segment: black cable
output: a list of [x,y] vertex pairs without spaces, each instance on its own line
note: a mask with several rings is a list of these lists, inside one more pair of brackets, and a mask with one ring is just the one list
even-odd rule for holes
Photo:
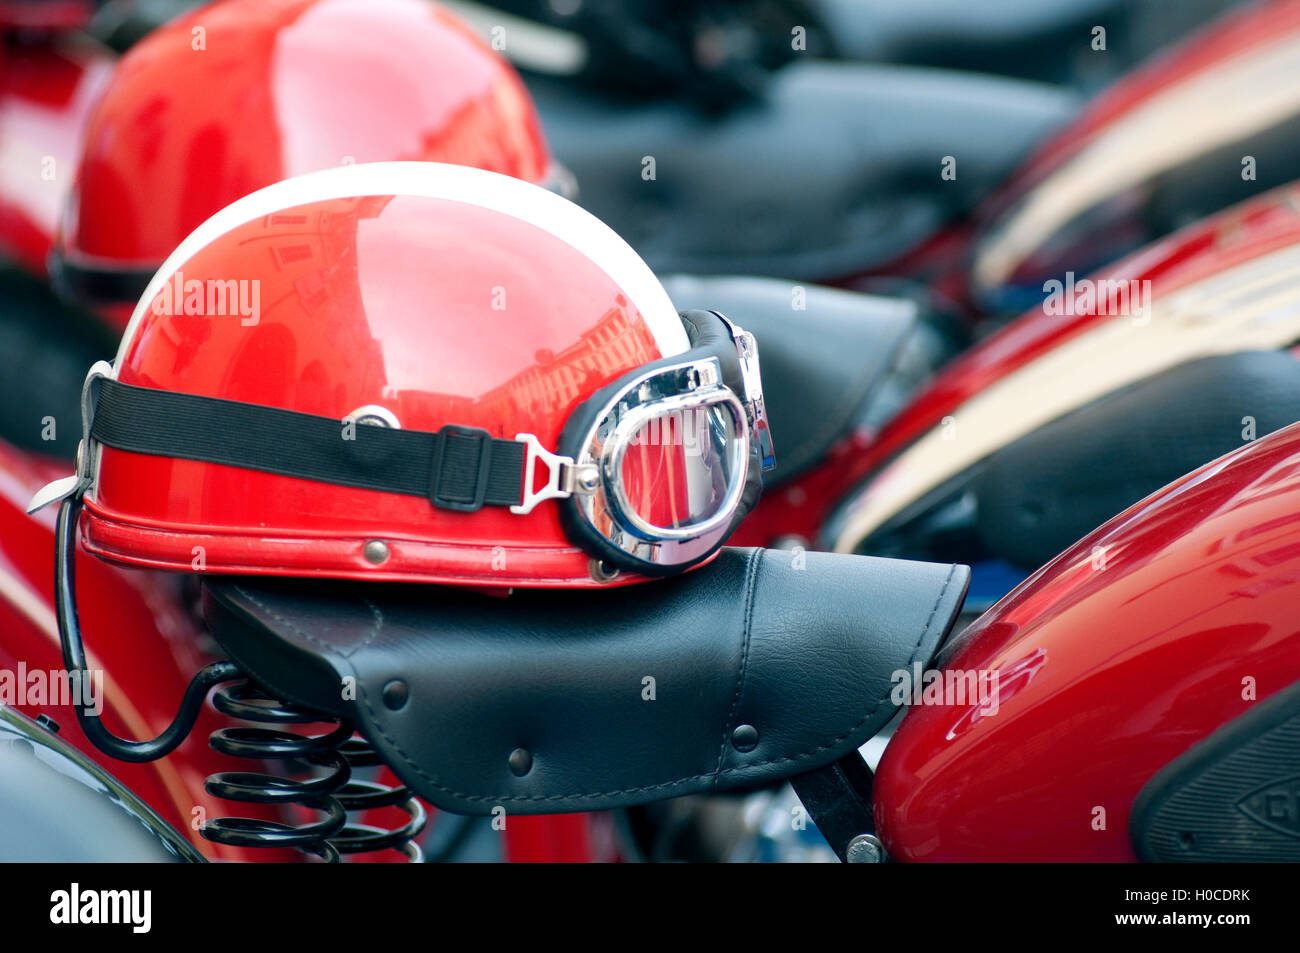
[[[209,690],[218,684],[244,677],[239,668],[232,662],[222,661],[208,665],[196,674],[187,687],[177,714],[170,725],[157,737],[148,741],[130,741],[117,737],[104,726],[99,717],[78,706],[75,710],[80,725],[87,738],[100,750],[119,760],[135,763],[153,761],[168,755],[186,739],[196,723]],[[76,603],[75,574],[76,534],[81,505],[80,499],[73,496],[60,504],[56,531],[55,576],[56,610],[65,669],[87,679],[89,674]]]

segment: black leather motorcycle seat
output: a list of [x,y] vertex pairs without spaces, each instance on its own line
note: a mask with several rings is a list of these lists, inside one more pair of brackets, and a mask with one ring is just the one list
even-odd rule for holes
[[[815,0],[814,8],[843,58],[929,65],[1036,78],[1054,82],[1080,82],[1094,88],[1232,6],[1240,0],[1180,0],[1163,3],[1135,3],[1130,0],[988,0],[911,0],[907,3],[864,3],[859,0]],[[1091,49],[1094,27],[1107,29],[1107,48],[1101,56]]]
[[204,608],[212,632],[231,658],[274,695],[353,721],[410,789],[441,809],[464,814],[569,812],[623,807],[675,796],[764,785],[823,768],[860,747],[893,716],[892,675],[932,658],[960,609],[970,574],[966,567],[796,551],[725,549],[713,563],[677,578],[607,590],[521,591],[500,598],[450,587],[217,577],[205,585]]
[[[1027,570],[1041,565],[1100,524],[1171,481],[1253,438],[1242,433],[1248,422],[1258,437],[1300,420],[1300,364],[1289,350],[1222,353],[1181,364],[1112,392],[1019,438],[991,455],[974,473],[969,489],[977,503],[977,528],[984,545],[1001,557]],[[1107,460],[1106,467],[1094,466],[1097,460]]]
[[[701,277],[677,275],[661,279],[678,310],[698,308],[719,311],[753,333],[759,345],[762,378],[777,464],[767,479],[770,486],[787,482],[820,460],[835,442],[872,415],[864,406],[901,388],[911,394],[947,355],[934,330],[920,321],[920,306],[910,299],[863,294],[775,279],[742,277]],[[803,309],[795,309],[796,288],[802,296]]]
[[[553,154],[577,175],[580,203],[620,233],[658,273],[775,275],[822,282],[858,274],[899,257],[963,214],[1012,171],[1033,146],[1076,114],[1077,95],[1045,84],[913,67],[810,62],[793,64],[774,74],[761,99],[717,117],[668,100],[634,106],[577,89],[571,82],[533,77],[529,81]],[[941,177],[943,157],[956,158],[956,178]]]

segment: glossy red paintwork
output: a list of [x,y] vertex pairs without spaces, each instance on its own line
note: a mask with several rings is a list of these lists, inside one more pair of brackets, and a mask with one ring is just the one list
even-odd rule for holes
[[[128,335],[115,370],[123,383],[276,407],[340,420],[365,405],[389,409],[407,430],[432,432],[449,423],[486,429],[499,438],[527,432],[552,449],[574,408],[598,388],[662,355],[647,322],[610,276],[573,246],[530,223],[461,201],[381,195],[318,202],[263,216],[236,228],[179,267],[184,281],[260,281],[261,313],[253,326],[240,315],[155,314],[152,306]],[[527,516],[491,505],[471,514],[435,508],[423,497],[364,490],[188,460],[152,457],[105,448],[93,497],[88,496],[83,528],[88,549],[123,562],[193,571],[199,545],[208,571],[493,585],[594,585],[588,555],[565,537],[556,501],[545,501]],[[378,566],[365,559],[363,549],[372,538],[388,541],[390,557]],[[495,288],[509,289],[508,308],[495,307]]]
[[[1244,686],[1252,679],[1259,702],[1300,678],[1300,425],[1295,425],[1207,464],[1122,513],[1043,568],[965,631],[944,663],[951,669],[1000,672],[997,713],[981,715],[977,706],[916,706],[909,711],[882,758],[875,782],[876,818],[890,856],[909,861],[1125,861],[1135,859],[1126,828],[1133,799],[1151,775],[1202,738],[1252,707]],[[1097,807],[1105,809],[1105,830],[1093,826]]]
[[475,166],[535,182],[545,177],[551,163],[530,98],[514,70],[444,9],[424,0],[226,0],[181,18],[155,31],[122,58],[109,90],[89,120],[76,190],[59,246],[70,261],[88,266],[155,268],[193,228],[236,199],[282,179],[319,169],[384,160],[419,159]]
[[0,0],[0,30],[69,30],[83,27],[90,21],[95,6],[93,0]]
[[34,273],[43,274],[65,200],[75,178],[75,168],[90,107],[106,86],[115,58],[106,50],[91,42],[66,39],[46,44],[26,45],[7,44],[0,58],[0,194],[0,257],[12,259]]
[[[733,538],[734,545],[768,545],[782,536],[796,535],[814,541],[826,518],[851,490],[909,444],[993,382],[1112,317],[1091,311],[1060,317],[1037,307],[964,354],[941,372],[911,404],[877,433],[856,432],[842,441],[818,467],[789,484],[767,493]],[[1300,240],[1300,184],[1293,184],[1253,199],[1194,224],[1092,276],[1095,280],[1150,280],[1155,298],[1170,294],[1188,284]]]
[[[105,723],[120,736],[142,739],[154,736],[169,724],[191,675],[211,659],[209,641],[199,633],[180,586],[180,577],[150,572],[120,570],[83,554],[77,561],[78,605],[93,668],[104,671]],[[0,668],[16,673],[21,662],[28,672],[63,668],[52,597],[54,554],[53,513],[26,516],[25,505],[37,488],[63,471],[63,465],[30,458],[0,443]],[[195,808],[202,808],[210,818],[239,813],[275,820],[281,815],[251,806],[236,807],[205,794],[202,781],[212,772],[247,769],[248,763],[218,755],[207,746],[208,733],[228,723],[225,717],[207,709],[188,740],[171,756],[149,764],[127,764],[102,755],[83,737],[72,709],[53,705],[16,706],[29,715],[47,714],[61,726],[60,736],[105,767],[212,858],[238,860],[287,858],[293,855],[221,847],[207,842],[191,827]]]
[[591,834],[594,819],[591,815],[572,814],[568,815],[526,816],[511,817],[507,820],[504,859],[512,863],[573,863],[608,858],[595,857]]

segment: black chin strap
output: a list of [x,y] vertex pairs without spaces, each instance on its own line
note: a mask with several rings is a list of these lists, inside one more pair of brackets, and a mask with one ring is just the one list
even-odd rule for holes
[[386,428],[253,404],[135,386],[108,379],[101,383],[90,435],[106,446],[136,453],[209,462],[326,483],[424,497],[438,508],[472,512],[486,505],[505,506],[522,504],[525,445],[519,441],[495,438],[484,429],[448,425],[433,433]]

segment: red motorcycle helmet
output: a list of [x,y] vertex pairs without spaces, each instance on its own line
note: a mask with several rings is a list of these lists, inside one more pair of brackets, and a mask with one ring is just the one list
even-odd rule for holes
[[163,264],[134,311],[114,364],[98,363],[87,378],[77,491],[83,498],[82,540],[89,551],[118,562],[177,570],[512,586],[591,587],[674,573],[709,560],[756,501],[771,454],[753,337],[714,312],[677,312],[653,273],[612,230],[562,196],[520,180],[461,166],[414,162],[347,166],[291,179],[246,196],[201,225]]
[[469,165],[539,183],[564,184],[564,172],[551,161],[531,99],[514,70],[450,14],[429,0],[220,0],[153,31],[121,59],[109,87],[89,118],[77,179],[51,257],[51,276],[64,296],[97,312],[120,332],[144,288],[163,259],[199,224],[234,200],[282,179],[338,165],[390,160],[426,160]]

